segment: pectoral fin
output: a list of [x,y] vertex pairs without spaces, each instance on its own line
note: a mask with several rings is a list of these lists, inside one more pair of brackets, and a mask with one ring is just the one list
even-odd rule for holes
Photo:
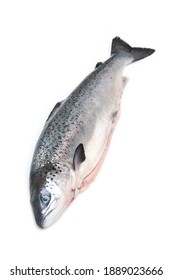
[[73,159],[73,166],[74,170],[75,170],[79,169],[80,165],[83,161],[85,161],[86,158],[83,144],[81,144],[83,143],[79,144],[75,151]]

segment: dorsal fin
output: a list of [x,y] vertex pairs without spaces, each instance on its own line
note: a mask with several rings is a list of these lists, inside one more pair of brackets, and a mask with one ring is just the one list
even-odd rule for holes
[[99,67],[99,66],[103,64],[102,62],[98,62],[95,67],[95,69]]
[[54,107],[48,117],[46,121],[47,122],[57,111],[63,102],[63,101],[59,102],[54,106]]

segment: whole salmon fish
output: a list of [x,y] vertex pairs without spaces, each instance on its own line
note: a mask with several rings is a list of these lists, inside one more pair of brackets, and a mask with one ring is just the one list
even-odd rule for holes
[[122,74],[124,67],[131,63],[144,58],[152,54],[155,50],[147,48],[133,48],[118,37],[112,40],[111,57],[103,63],[97,63],[95,70],[85,78],[73,92],[64,100],[56,104],[49,116],[37,143],[32,162],[30,176],[30,187],[31,201],[37,225],[43,228],[50,226],[54,221],[58,219],[70,203],[82,190],[86,189],[96,176],[107,152],[113,130],[119,117],[121,96],[127,80]]

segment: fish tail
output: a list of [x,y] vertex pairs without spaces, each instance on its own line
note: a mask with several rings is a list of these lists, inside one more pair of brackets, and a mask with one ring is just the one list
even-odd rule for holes
[[120,51],[122,51],[126,53],[132,57],[132,59],[131,63],[142,59],[152,54],[156,50],[149,48],[134,48],[132,47],[120,38],[119,37],[115,37],[112,41],[111,54],[112,55]]

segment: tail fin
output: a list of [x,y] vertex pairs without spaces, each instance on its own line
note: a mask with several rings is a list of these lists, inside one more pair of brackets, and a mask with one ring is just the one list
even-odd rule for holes
[[118,51],[122,51],[127,53],[127,54],[131,55],[133,59],[132,62],[134,62],[144,58],[150,55],[155,51],[154,49],[146,48],[134,48],[129,45],[124,41],[120,38],[118,37],[116,37],[112,40],[111,55],[117,53]]

